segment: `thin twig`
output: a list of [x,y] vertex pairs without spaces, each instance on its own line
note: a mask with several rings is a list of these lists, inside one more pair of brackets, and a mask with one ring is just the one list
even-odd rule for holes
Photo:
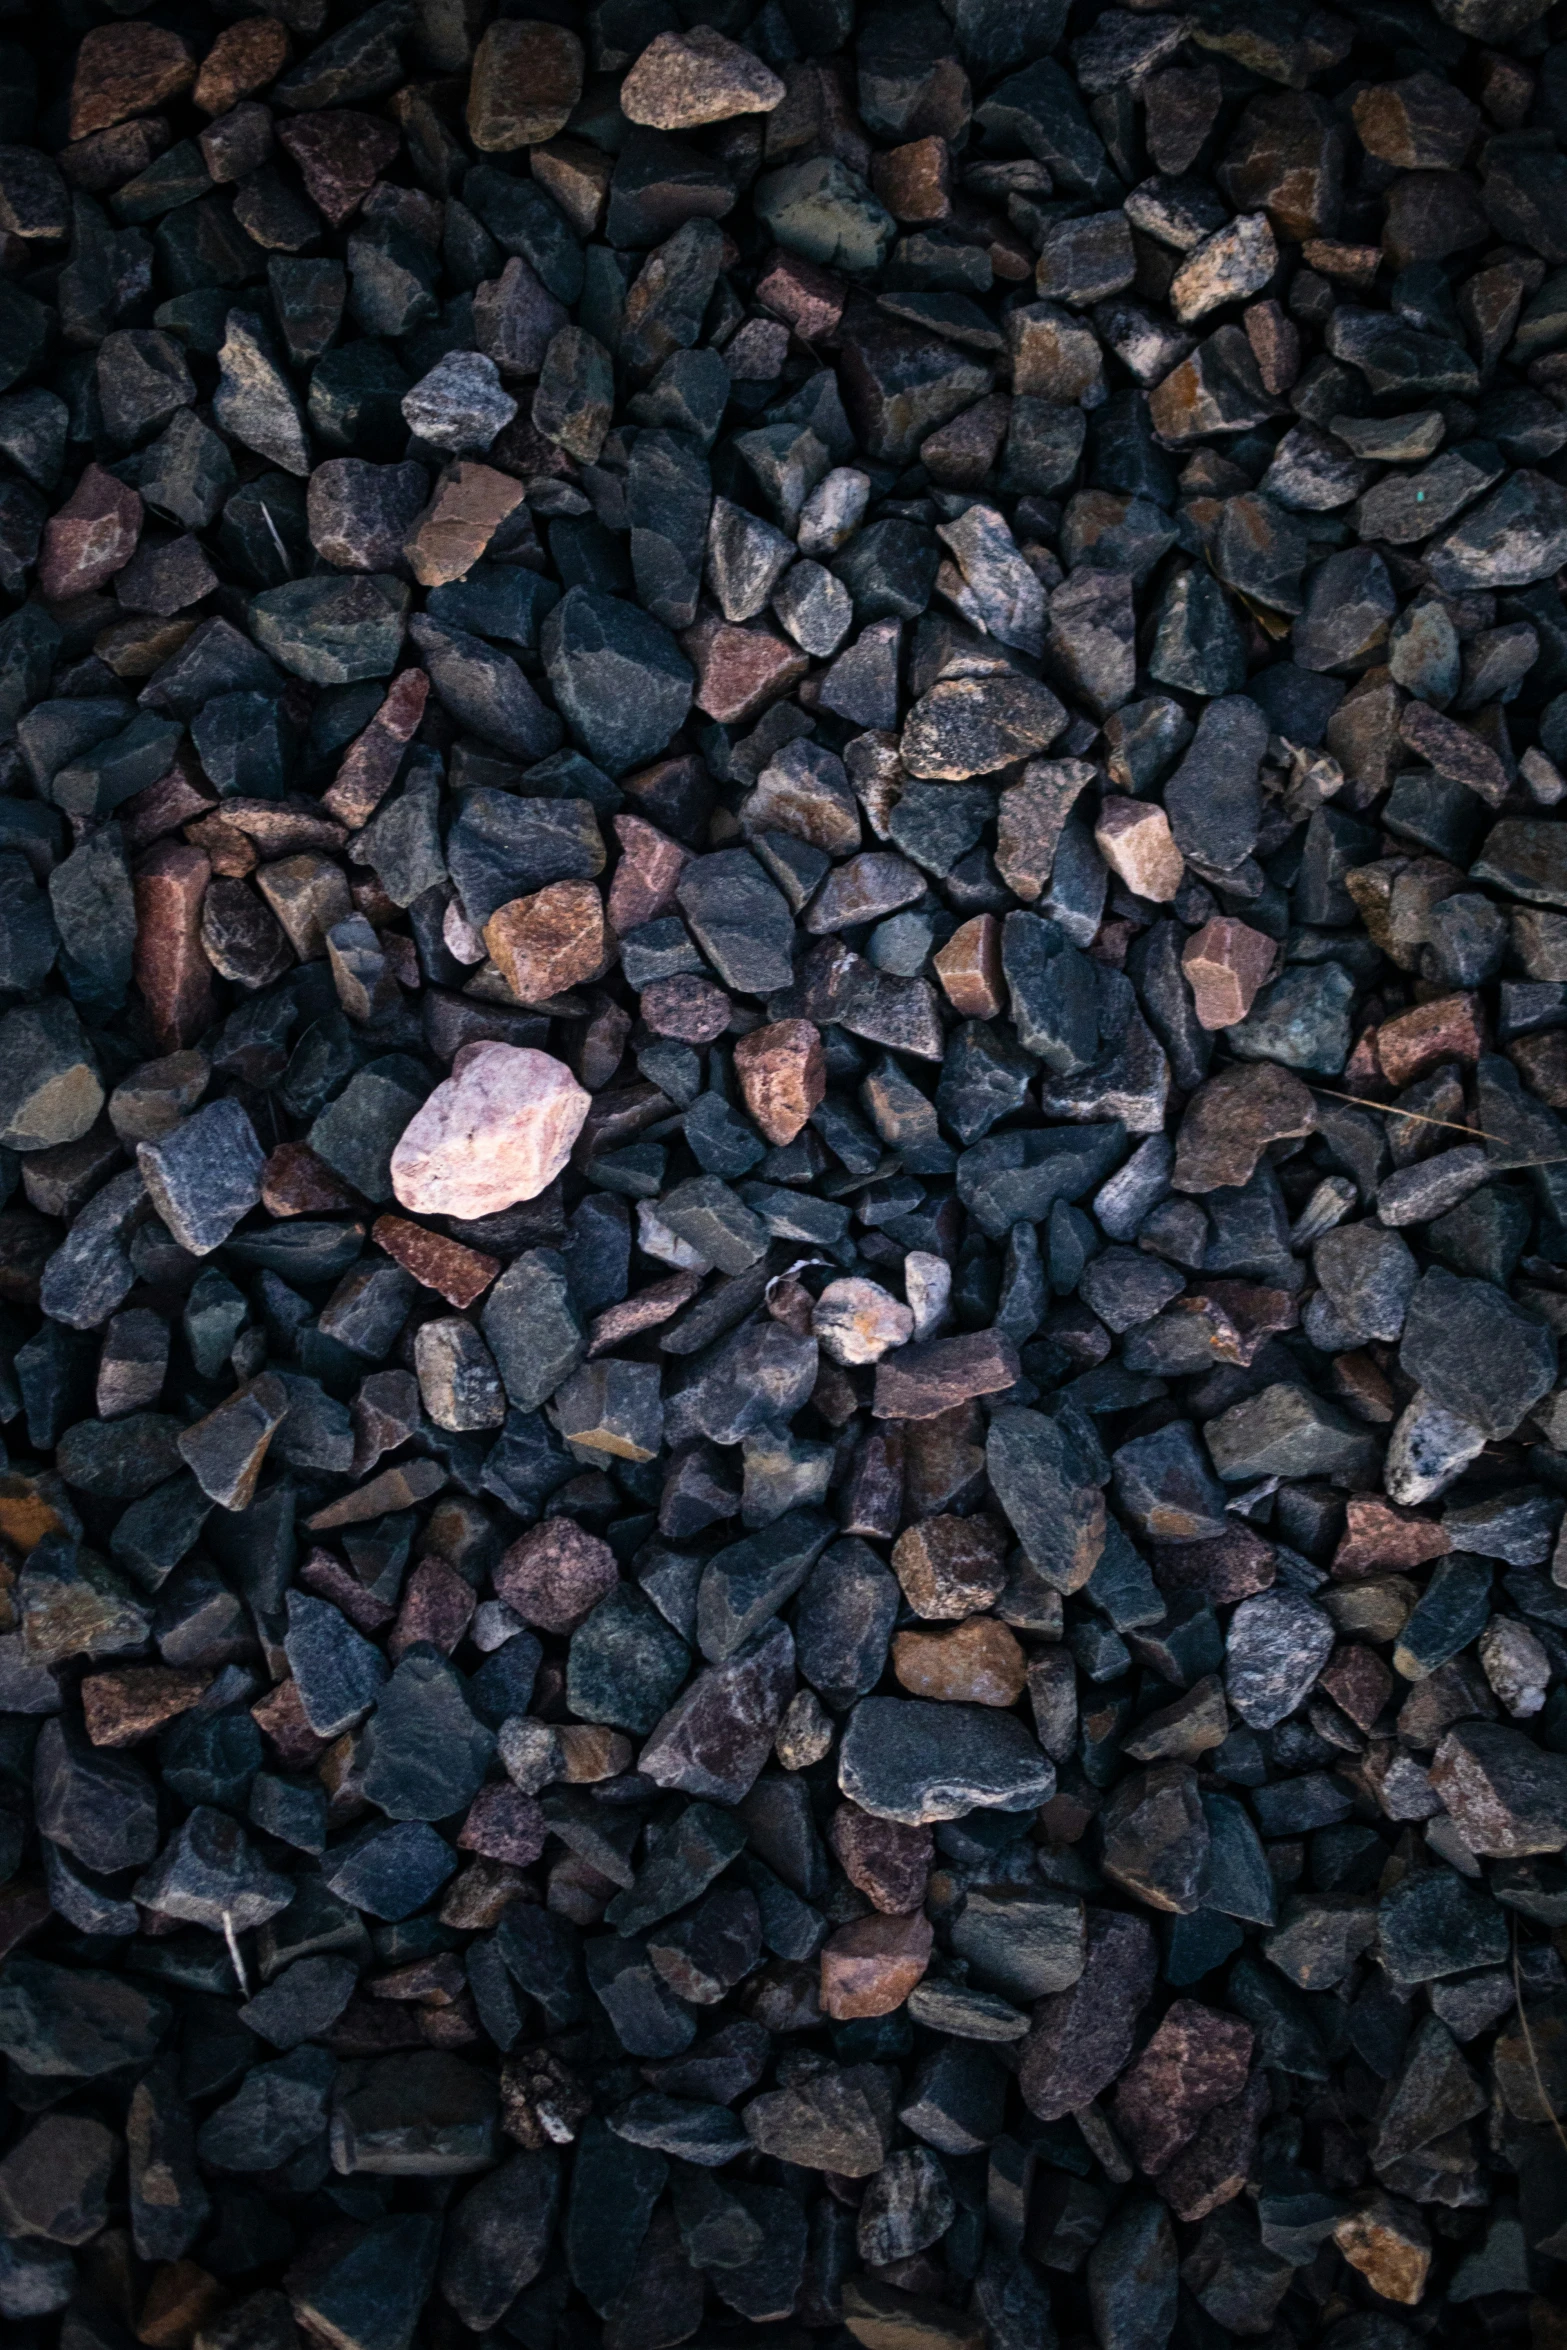
[[1543,2079],[1524,2000],[1520,1973],[1517,1922],[1515,1917],[1510,1920],[1512,1948],[1512,1970],[1518,2014],[1530,2068],[1541,2107],[1563,2146],[1567,2151],[1567,2130],[1551,2104]]
[[[1466,1125],[1407,1109],[1396,1103],[1384,1103],[1314,1083],[1310,1089],[1354,1106],[1365,1107],[1388,1116],[1428,1124],[1464,1135],[1471,1142],[1493,1144],[1504,1152],[1512,1147],[1505,1139]],[[1558,1156],[1513,1163],[1504,1171],[1512,1172],[1567,1163],[1567,1156]]]
[[222,1913],[225,1940],[242,1996],[248,2001],[250,1997],[247,1972],[235,1930],[231,1911],[226,1910]]

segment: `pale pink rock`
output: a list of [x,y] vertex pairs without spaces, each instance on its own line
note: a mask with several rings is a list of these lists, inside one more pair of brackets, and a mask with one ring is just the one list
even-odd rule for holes
[[849,1277],[829,1282],[815,1305],[811,1330],[831,1359],[843,1365],[858,1365],[876,1361],[891,1348],[905,1345],[914,1334],[915,1314],[874,1281],[861,1277]]
[[564,1168],[592,1101],[563,1063],[538,1050],[485,1041],[464,1049],[455,1059],[451,1077],[436,1088],[402,1134],[391,1159],[391,1178],[396,1199],[407,1210],[473,1221],[539,1195]]
[[1184,874],[1184,861],[1174,841],[1166,811],[1152,803],[1112,796],[1105,800],[1095,831],[1096,842],[1107,863],[1133,893],[1154,903],[1168,903],[1179,891]]
[[1271,974],[1278,952],[1275,940],[1232,917],[1216,916],[1190,937],[1182,953],[1182,967],[1192,988],[1197,1020],[1205,1030],[1218,1031],[1244,1019],[1260,989]]

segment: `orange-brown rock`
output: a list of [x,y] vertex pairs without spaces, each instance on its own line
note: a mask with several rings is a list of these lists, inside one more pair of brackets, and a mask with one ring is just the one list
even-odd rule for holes
[[992,1607],[1005,1585],[1007,1536],[999,1522],[987,1516],[961,1517],[944,1514],[923,1519],[900,1534],[892,1553],[892,1567],[908,1603],[927,1622],[963,1620]]
[[1172,1183],[1177,1190],[1197,1192],[1249,1182],[1263,1151],[1272,1141],[1303,1136],[1314,1131],[1317,1109],[1307,1085],[1294,1073],[1271,1063],[1246,1063],[1227,1069],[1198,1088],[1187,1108],[1178,1133]]
[[505,152],[551,140],[563,131],[583,91],[584,55],[581,40],[564,26],[542,21],[501,19],[488,26],[474,55],[466,113],[468,132],[475,146],[486,152]]
[[476,1302],[501,1269],[501,1260],[389,1213],[378,1218],[371,1232],[372,1241],[423,1285],[435,1291],[460,1312]]
[[792,1018],[759,1028],[738,1039],[734,1048],[734,1065],[747,1110],[766,1139],[778,1148],[794,1140],[826,1093],[825,1063],[820,1033],[811,1022]]
[[149,2281],[136,2329],[136,2340],[147,2350],[190,2350],[197,2336],[229,2302],[228,2290],[217,2278],[187,2257],[155,2268]]
[[610,926],[618,937],[674,909],[676,885],[685,866],[692,861],[692,852],[640,817],[622,812],[611,821],[622,852],[610,884],[606,910]]
[[37,572],[39,591],[48,602],[61,602],[102,589],[126,566],[138,546],[144,510],[139,494],[94,462],[86,467],[71,497],[45,525]]
[[1134,894],[1155,903],[1168,903],[1178,892],[1185,874],[1184,859],[1173,841],[1169,820],[1163,808],[1154,803],[1111,796],[1105,799],[1095,830],[1095,840],[1108,865]]
[[501,906],[484,926],[484,945],[520,1003],[538,1003],[603,975],[611,956],[602,898],[593,882],[563,881]]
[[996,915],[984,912],[963,923],[934,958],[934,967],[942,988],[956,1011],[966,1019],[991,1020],[998,1016],[1006,1002],[1000,951],[1000,925]]
[[523,484],[487,465],[464,461],[455,464],[441,479],[430,504],[405,543],[404,552],[416,579],[429,589],[464,576],[480,558],[499,527],[524,499]]
[[291,48],[285,27],[271,16],[247,16],[221,32],[200,67],[193,94],[197,107],[210,116],[220,115],[267,86],[287,64]]
[[1233,917],[1214,916],[1188,939],[1182,954],[1182,967],[1192,989],[1198,1023],[1210,1032],[1226,1028],[1245,1018],[1258,992],[1272,972],[1278,953],[1276,941]]
[[566,215],[579,237],[592,240],[602,220],[613,171],[613,158],[580,139],[563,137],[530,149],[530,172]]
[[1026,1657],[1017,1639],[1005,1624],[991,1616],[975,1615],[945,1631],[927,1632],[908,1629],[896,1633],[891,1647],[894,1673],[900,1684],[917,1697],[1004,1707],[1017,1703],[1026,1682]]
[[1002,790],[998,803],[996,865],[1008,887],[1026,904],[1036,901],[1047,887],[1064,824],[1081,792],[1094,780],[1094,769],[1086,761],[1071,759],[1029,761],[1019,782]]
[[927,1971],[933,1944],[933,1929],[922,1913],[905,1916],[874,1915],[856,1920],[833,1934],[822,1949],[820,2000],[823,2013],[835,2021],[889,2014],[902,2005]]
[[201,906],[210,876],[210,862],[200,850],[182,842],[164,841],[155,846],[136,868],[133,884],[137,931],[133,965],[134,979],[145,1001],[155,1042],[166,1052],[195,1043],[213,1018],[212,971],[201,946]]
[[1435,1521],[1399,1509],[1375,1495],[1350,1495],[1346,1502],[1346,1525],[1334,1555],[1330,1571],[1337,1579],[1350,1579],[1420,1566],[1447,1554],[1453,1548],[1452,1537]]
[[1275,397],[1287,392],[1293,386],[1299,373],[1301,350],[1299,329],[1275,298],[1267,298],[1247,306],[1241,319],[1265,391]]
[[873,157],[872,186],[879,199],[896,220],[910,225],[945,220],[951,212],[951,158],[946,139],[932,135],[909,142]]
[[166,1722],[193,1708],[212,1681],[212,1671],[204,1666],[116,1666],[84,1677],[80,1692],[89,1743],[97,1747],[120,1748],[136,1744]]
[[1432,2261],[1431,2238],[1417,2207],[1403,2198],[1375,2192],[1364,2198],[1357,2209],[1344,2215],[1335,2226],[1332,2239],[1349,2266],[1357,2271],[1383,2300],[1408,2306],[1418,2304],[1423,2297]]
[[197,60],[180,34],[149,21],[94,26],[81,39],[71,88],[70,135],[73,141],[158,107],[196,81]]
[[1475,1062],[1486,1049],[1485,1018],[1480,996],[1473,993],[1453,993],[1416,1006],[1380,1024],[1375,1032],[1375,1053],[1382,1072],[1395,1087],[1403,1088],[1440,1063],[1451,1060]]

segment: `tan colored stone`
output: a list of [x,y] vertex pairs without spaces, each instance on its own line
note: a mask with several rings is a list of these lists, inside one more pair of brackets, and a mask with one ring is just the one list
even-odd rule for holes
[[1276,397],[1290,390],[1298,376],[1301,352],[1299,330],[1275,298],[1267,298],[1249,305],[1242,315],[1242,321],[1265,391]]
[[391,1181],[398,1202],[409,1211],[473,1220],[539,1195],[564,1168],[592,1100],[563,1063],[536,1049],[486,1042],[465,1048],[455,1059],[451,1076],[434,1090],[402,1135],[391,1157]]
[[1262,985],[1271,976],[1278,952],[1275,940],[1232,917],[1215,916],[1188,939],[1182,955],[1182,966],[1193,992],[1198,1023],[1209,1032],[1224,1029],[1244,1019]]
[[1165,809],[1153,803],[1126,798],[1106,797],[1095,830],[1095,840],[1108,865],[1134,894],[1154,903],[1168,903],[1177,895],[1184,877],[1184,861],[1174,841]]
[[165,1722],[193,1708],[214,1677],[207,1666],[117,1666],[86,1676],[79,1688],[89,1743],[100,1748],[126,1748],[153,1734]]
[[561,138],[532,148],[529,155],[530,172],[566,215],[580,239],[592,239],[597,233],[608,197],[614,159],[581,139]]
[[875,1362],[891,1348],[907,1344],[914,1331],[914,1313],[874,1281],[861,1277],[848,1277],[827,1283],[814,1307],[809,1326],[830,1359],[845,1366]]
[[734,1049],[734,1067],[749,1114],[769,1142],[779,1148],[795,1139],[825,1095],[827,1081],[820,1032],[807,1020],[785,1020],[760,1028],[737,1040]]
[[927,1970],[933,1945],[933,1929],[922,1913],[903,1917],[878,1914],[856,1920],[833,1934],[822,1949],[820,2001],[823,2013],[834,2020],[885,2015],[901,2007]]
[[1026,1660],[1020,1644],[1008,1627],[992,1616],[976,1615],[944,1632],[925,1632],[909,1629],[896,1633],[892,1645],[893,1672],[901,1685],[917,1697],[998,1707],[1012,1707],[1023,1693],[1026,1679]]
[[663,131],[687,130],[749,114],[770,113],[784,100],[785,85],[760,58],[710,27],[700,23],[683,32],[661,32],[649,43],[620,86],[620,107],[629,122]]
[[129,563],[139,540],[144,510],[139,494],[96,463],[87,465],[72,495],[45,526],[37,573],[39,592],[48,602],[61,602],[102,589]]
[[1422,2300],[1433,2256],[1430,2237],[1416,2206],[1397,2197],[1376,2192],[1336,2223],[1332,2239],[1349,2265],[1362,2275],[1382,2299],[1410,2307]]
[[603,975],[609,961],[610,943],[604,920],[603,900],[594,884],[586,881],[563,881],[500,907],[484,926],[484,944],[519,1002],[539,1003]]
[[474,145],[485,152],[503,152],[547,142],[563,131],[583,91],[584,58],[581,40],[564,26],[536,20],[501,19],[488,26],[474,56],[466,114],[467,126]]
[[285,27],[269,15],[246,17],[222,31],[200,66],[193,93],[195,105],[210,117],[220,115],[267,86],[287,64],[291,48]]
[[523,484],[487,465],[461,460],[447,472],[403,548],[417,581],[429,589],[463,577],[482,555],[499,527],[524,499]]
[[990,1020],[998,1016],[1006,1002],[1000,954],[1000,923],[994,914],[984,913],[964,922],[934,958],[934,968],[944,991],[956,1011],[967,1019]]
[[875,156],[872,163],[872,187],[882,204],[902,224],[921,224],[945,220],[951,213],[951,158],[946,139],[932,135],[912,141]]
[[1005,1586],[1007,1538],[998,1520],[987,1516],[961,1517],[943,1514],[923,1519],[900,1534],[892,1553],[892,1567],[910,1607],[925,1621],[960,1621],[991,1608]]
[[151,111],[196,81],[196,56],[178,33],[147,21],[98,26],[87,32],[80,42],[71,89],[70,136],[74,140],[113,126],[134,115]]
[[328,932],[351,917],[354,909],[346,877],[338,864],[326,856],[309,852],[277,859],[261,868],[256,884],[302,962],[326,957]]

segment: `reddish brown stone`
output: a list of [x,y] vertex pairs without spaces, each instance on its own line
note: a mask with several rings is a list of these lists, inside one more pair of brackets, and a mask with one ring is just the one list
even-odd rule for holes
[[1228,1605],[1271,1587],[1277,1573],[1275,1548],[1245,1526],[1238,1525],[1220,1536],[1190,1543],[1157,1545],[1155,1555],[1155,1579],[1168,1592],[1201,1591],[1214,1605]]
[[224,2284],[192,2260],[181,2259],[153,2270],[137,2325],[136,2340],[148,2350],[189,2350],[199,2332],[216,2317],[230,2298]]
[[266,87],[287,64],[291,48],[285,27],[272,17],[262,15],[245,18],[222,31],[201,65],[193,93],[196,106],[213,117],[228,111],[234,104]]
[[1330,1568],[1334,1577],[1346,1580],[1420,1566],[1447,1554],[1452,1548],[1451,1538],[1441,1526],[1431,1520],[1397,1508],[1375,1495],[1350,1495],[1346,1502],[1346,1525]]
[[912,1826],[876,1818],[848,1802],[839,1805],[828,1824],[828,1840],[850,1883],[870,1900],[877,1911],[889,1915],[910,1915],[921,1908],[934,1856],[934,1839],[930,1827]]
[[804,258],[776,249],[757,283],[756,298],[763,307],[782,319],[801,342],[811,344],[831,335],[840,323],[847,300],[847,288],[842,280]]
[[926,1621],[958,1621],[991,1607],[1006,1584],[1007,1535],[997,1520],[986,1516],[960,1517],[944,1514],[923,1519],[900,1534],[892,1553],[892,1566],[908,1604]]
[[1176,1301],[1178,1306],[1189,1302],[1210,1325],[1212,1351],[1218,1359],[1249,1367],[1271,1336],[1296,1326],[1299,1318],[1299,1302],[1285,1291],[1237,1281],[1213,1280],[1196,1283],[1186,1299]]
[[1268,298],[1249,305],[1242,314],[1242,321],[1265,392],[1276,397],[1288,392],[1299,374],[1301,352],[1299,330],[1276,299]]
[[1134,894],[1153,903],[1167,903],[1177,895],[1185,874],[1184,859],[1175,844],[1167,815],[1156,803],[1111,796],[1104,800],[1095,830],[1095,840],[1107,864]]
[[509,151],[550,140],[563,131],[582,93],[584,64],[582,42],[568,28],[548,22],[504,19],[491,24],[478,44],[470,79],[466,119],[473,145],[486,152]]
[[734,1068],[748,1112],[768,1142],[779,1148],[795,1140],[826,1093],[825,1065],[820,1032],[811,1022],[792,1018],[761,1027],[738,1039],[734,1048]]
[[141,117],[92,134],[63,148],[55,159],[69,184],[91,194],[102,194],[118,188],[141,173],[171,144],[172,134],[162,116]]
[[334,1212],[352,1207],[355,1198],[338,1177],[304,1142],[285,1142],[275,1147],[264,1165],[262,1176],[262,1204],[270,1215],[281,1217]]
[[119,1666],[85,1677],[80,1692],[88,1738],[95,1747],[119,1748],[133,1745],[196,1704],[212,1680],[211,1670],[198,1666],[178,1667],[158,1666]]
[[1474,1063],[1487,1049],[1484,1009],[1478,993],[1454,993],[1414,1007],[1379,1025],[1375,1033],[1375,1051],[1381,1070],[1391,1084],[1401,1089],[1442,1062],[1453,1060]]
[[894,1674],[901,1686],[919,1698],[1002,1707],[1012,1707],[1024,1692],[1027,1661],[1018,1640],[1005,1624],[990,1616],[976,1615],[946,1631],[925,1632],[908,1629],[896,1633],[891,1647]]
[[74,140],[110,127],[134,115],[152,111],[196,81],[197,60],[187,44],[176,32],[145,21],[95,27],[82,37],[71,87],[70,136]]
[[945,220],[951,213],[951,159],[947,142],[939,136],[926,136],[874,156],[872,166],[872,186],[879,199],[896,220],[910,225]]
[[365,823],[390,788],[407,745],[419,726],[428,696],[429,680],[423,669],[413,668],[403,671],[391,685],[378,712],[345,753],[336,778],[322,798],[322,805],[345,825],[356,829]]
[[1331,1392],[1359,1417],[1374,1425],[1388,1425],[1398,1414],[1398,1400],[1385,1374],[1366,1350],[1354,1350],[1334,1357],[1330,1368],[1329,1385]]
[[639,1006],[643,1021],[654,1034],[701,1046],[713,1042],[729,1028],[733,1007],[727,994],[714,982],[690,973],[653,981],[642,992]]
[[946,995],[956,1011],[966,1019],[990,1020],[997,1017],[1006,1003],[1000,954],[1000,925],[996,915],[987,913],[975,916],[961,926],[934,958],[934,968]]
[[284,1769],[302,1769],[315,1764],[330,1743],[310,1728],[296,1682],[290,1677],[281,1682],[249,1709],[252,1717]]
[[1243,2192],[1252,2177],[1262,2123],[1271,2112],[1271,2092],[1265,2070],[1256,2070],[1239,2096],[1209,2112],[1185,2147],[1159,2175],[1158,2192],[1177,2217],[1193,2224]]
[[721,724],[740,724],[759,716],[763,709],[807,673],[810,661],[795,645],[760,622],[741,625],[729,624],[709,613],[679,637],[680,644],[696,670],[695,706]]
[[1198,1088],[1187,1108],[1179,1130],[1172,1181],[1176,1189],[1191,1192],[1241,1185],[1249,1181],[1264,1150],[1272,1141],[1308,1135],[1315,1128],[1316,1108],[1308,1087],[1293,1072],[1268,1063],[1248,1063],[1228,1068]]
[[873,1416],[916,1421],[935,1417],[970,1398],[1001,1391],[1013,1385],[1020,1375],[1016,1348],[1001,1330],[989,1329],[899,1349],[878,1362]]
[[600,1725],[566,1723],[559,1726],[558,1735],[562,1759],[562,1777],[566,1784],[592,1784],[620,1776],[630,1769],[634,1750],[630,1739],[623,1734]]
[[1151,2176],[1159,2174],[1192,2137],[1205,2114],[1237,2097],[1245,2087],[1254,2039],[1252,2028],[1240,2019],[1188,1999],[1176,1999],[1143,2052],[1117,2085],[1112,2107],[1115,2125],[1140,2167]]
[[611,953],[602,899],[593,882],[563,881],[501,906],[484,926],[485,946],[520,1003],[539,1003],[603,975]]
[[513,1786],[497,1782],[485,1785],[473,1802],[457,1840],[459,1848],[521,1868],[529,1866],[541,1856],[549,1832],[545,1817],[536,1799]]
[[337,1607],[360,1632],[372,1637],[382,1631],[395,1618],[395,1606],[377,1596],[331,1553],[318,1549],[312,1552],[300,1569],[300,1583],[309,1591]]
[[606,911],[611,929],[619,936],[674,909],[676,886],[693,853],[635,814],[622,813],[615,816],[612,824],[622,852],[610,885]]
[[207,857],[184,843],[162,842],[137,867],[133,883],[137,925],[133,972],[147,1007],[153,1035],[161,1050],[171,1051],[194,1043],[210,1024],[213,1016],[212,972],[201,945],[201,905],[211,873]]
[[501,1269],[501,1261],[396,1215],[379,1216],[370,1234],[373,1241],[426,1288],[432,1289],[456,1309],[463,1312],[479,1298]]
[[1338,1647],[1319,1677],[1318,1686],[1362,1731],[1371,1731],[1394,1689],[1393,1675],[1372,1648],[1356,1642]]
[[1182,966],[1193,993],[1198,1023],[1207,1030],[1218,1031],[1244,1019],[1261,987],[1271,974],[1278,955],[1277,941],[1232,917],[1215,916],[1189,938],[1182,953]]
[[298,165],[308,195],[333,228],[342,226],[352,215],[397,153],[401,142],[396,128],[381,119],[347,110],[326,110],[278,120],[277,140]]
[[474,1612],[477,1598],[473,1586],[444,1559],[433,1557],[421,1561],[414,1571],[403,1594],[397,1620],[387,1644],[388,1653],[395,1661],[417,1644],[428,1643],[449,1657],[463,1639]]
[[667,1322],[700,1289],[702,1276],[694,1272],[678,1271],[625,1300],[604,1309],[591,1323],[588,1356],[597,1356],[633,1336]]
[[446,1484],[446,1472],[436,1461],[416,1458],[384,1471],[358,1490],[314,1513],[305,1521],[307,1531],[318,1533],[365,1521],[388,1512],[408,1508],[437,1492]]
[[551,1632],[571,1632],[620,1580],[614,1556],[608,1545],[567,1518],[553,1518],[529,1530],[508,1548],[495,1571],[495,1591],[526,1623]]
[[144,512],[140,495],[96,463],[87,465],[70,499],[45,525],[37,572],[39,591],[48,602],[61,602],[102,589],[126,566],[137,547]]
[[433,499],[405,543],[404,553],[418,583],[430,589],[463,577],[480,558],[500,526],[524,499],[523,484],[487,465],[462,460],[449,469],[438,484]]
[[823,2013],[834,2020],[885,2015],[901,2006],[926,1972],[933,1945],[933,1929],[922,1913],[904,1917],[876,1915],[859,1919],[833,1933],[821,1952],[820,2002]]

